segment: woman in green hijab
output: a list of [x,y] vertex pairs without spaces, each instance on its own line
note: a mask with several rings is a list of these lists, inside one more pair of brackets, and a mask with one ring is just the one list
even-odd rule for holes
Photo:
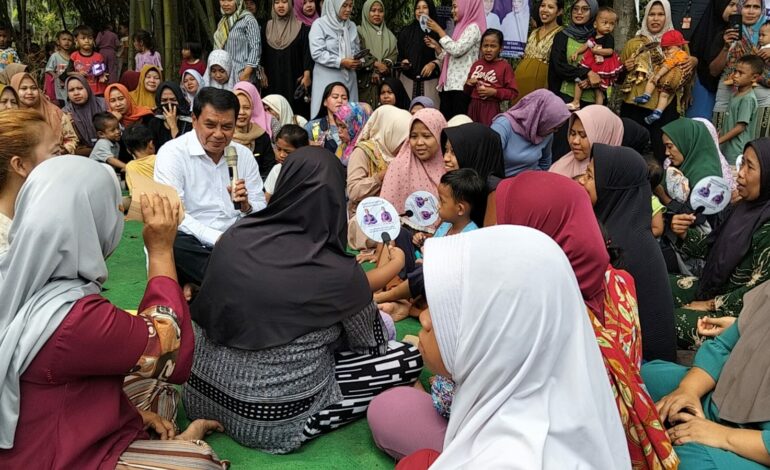
[[369,49],[370,53],[367,57],[365,65],[358,73],[358,85],[360,101],[368,103],[373,107],[377,107],[377,92],[380,78],[388,75],[393,64],[397,59],[398,54],[396,37],[386,26],[385,21],[383,0],[367,0],[362,9],[362,20],[358,30],[359,39],[362,49]]
[[723,176],[718,150],[707,128],[703,123],[687,118],[681,118],[665,125],[662,129],[663,134],[662,139],[665,150],[665,154],[670,160],[672,166],[677,168],[683,176],[674,177],[667,171],[664,178],[664,185],[668,198],[664,197],[662,201],[665,205],[673,198],[685,203],[689,196],[689,188],[693,187],[702,179],[708,176]]

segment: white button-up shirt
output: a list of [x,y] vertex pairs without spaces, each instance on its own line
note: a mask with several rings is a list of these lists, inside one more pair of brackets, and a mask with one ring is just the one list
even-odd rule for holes
[[[154,171],[154,179],[158,182],[174,187],[177,191],[185,207],[185,216],[178,230],[195,237],[204,245],[213,246],[224,231],[244,215],[235,208],[227,188],[231,183],[226,161],[224,155],[217,164],[206,154],[194,130],[164,144],[157,155]],[[229,144],[236,148],[238,156],[238,176],[245,181],[249,201],[254,211],[258,211],[267,206],[258,165],[251,151],[243,145],[233,142]]]

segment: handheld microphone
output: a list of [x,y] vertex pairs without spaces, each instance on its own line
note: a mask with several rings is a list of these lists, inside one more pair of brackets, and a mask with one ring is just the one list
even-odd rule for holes
[[411,217],[414,215],[413,211],[409,210],[407,210],[403,213],[398,215],[400,216],[398,217]]
[[[231,187],[232,197],[234,198],[235,189],[236,183],[238,179],[238,172],[237,163],[238,157],[236,149],[232,146],[228,146],[225,150],[225,157],[228,168],[229,176],[231,180]],[[238,210],[240,209],[240,202],[233,201],[234,208]]]

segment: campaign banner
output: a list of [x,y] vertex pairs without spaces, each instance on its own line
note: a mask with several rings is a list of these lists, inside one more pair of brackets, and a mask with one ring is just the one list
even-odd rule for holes
[[518,58],[523,56],[524,50],[528,37],[530,18],[530,9],[528,0],[483,0],[484,7],[487,21],[487,28],[492,28],[501,30],[504,36],[503,49],[501,55],[507,58]]

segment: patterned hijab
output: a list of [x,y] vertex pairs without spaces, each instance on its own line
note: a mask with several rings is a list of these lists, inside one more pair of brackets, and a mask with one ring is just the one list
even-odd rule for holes
[[371,9],[375,4],[379,4],[384,10],[383,0],[367,0],[364,4],[362,10],[362,19],[361,24],[358,28],[359,37],[363,40],[363,44],[369,49],[374,57],[379,61],[391,55],[397,51],[397,41],[395,36],[388,28],[384,19],[382,24],[377,26],[370,22],[369,17],[369,13]]
[[319,17],[317,10],[312,17],[308,17],[308,16],[304,14],[303,9],[304,0],[293,0],[293,9],[296,17],[305,25],[309,27],[312,26],[313,22]]
[[350,102],[340,106],[340,107],[334,114],[335,118],[345,123],[350,140],[350,143],[346,145],[341,158],[343,164],[347,164],[350,154],[356,146],[359,134],[366,122],[369,116],[365,108],[354,102]]
[[[393,204],[399,213],[404,212],[406,198],[412,193],[419,190],[428,191],[438,199],[438,187],[441,177],[446,172],[443,161],[443,153],[440,147],[441,133],[446,126],[446,121],[443,116],[438,110],[425,108],[419,111],[412,116],[409,127],[410,132],[416,121],[422,122],[429,130],[436,140],[438,148],[436,154],[426,161],[422,161],[412,153],[411,145],[403,145],[395,160],[391,162],[382,184],[381,196]],[[421,226],[419,230],[425,230]]]
[[[624,129],[622,120],[607,107],[599,105],[590,105],[574,113],[570,118],[570,130],[576,118],[579,118],[584,128],[588,140],[591,145],[599,143],[614,146],[620,146],[623,140]],[[575,158],[574,153],[570,151],[552,165],[549,171],[572,178],[585,173],[590,161],[590,155],[580,161]]]
[[0,375],[0,449],[12,449],[20,406],[20,377],[65,318],[75,303],[86,296],[100,293],[108,274],[105,259],[117,248],[123,229],[123,216],[118,209],[121,199],[120,189],[113,170],[92,160],[78,156],[61,156],[44,161],[32,172],[19,193],[16,205],[16,213],[9,235],[10,246],[6,255],[0,262]]
[[109,102],[109,98],[112,91],[116,90],[126,98],[126,110],[121,119],[121,124],[125,126],[130,126],[146,116],[152,116],[154,112],[149,108],[135,104],[127,88],[123,84],[116,83],[107,86],[105,90],[106,103],[107,111],[112,111]]
[[292,44],[300,32],[302,24],[295,16],[294,8],[289,8],[287,14],[283,16],[279,16],[275,9],[275,2],[272,2],[273,6],[271,10],[271,20],[267,23],[266,30],[266,39],[271,48],[278,50],[283,50]]
[[150,71],[154,71],[158,73],[160,78],[161,83],[163,80],[163,75],[160,69],[156,66],[147,64],[143,67],[140,73],[139,82],[138,86],[134,91],[130,92],[131,96],[136,104],[152,109],[154,109],[156,104],[155,101],[155,93],[147,90],[145,86],[145,80],[147,75]]
[[85,103],[77,105],[68,100],[66,105],[64,106],[63,111],[70,114],[80,140],[87,146],[93,146],[99,138],[94,127],[92,118],[95,114],[106,111],[106,107],[105,100],[101,97],[96,97],[90,87],[84,76],[74,75],[67,78],[65,82],[65,91],[69,83],[74,80],[80,82],[87,94],[87,99]]
[[[189,69],[184,72],[183,77],[183,82],[185,75],[189,75],[195,79],[198,83],[198,91],[205,86],[204,83],[203,78],[197,70]],[[193,94],[190,93],[185,89],[182,83],[182,89],[186,99],[191,108],[193,106],[195,97],[196,97],[197,93]]]
[[604,323],[605,272],[609,266],[610,260],[604,240],[587,193],[579,184],[561,175],[538,171],[526,171],[514,177],[502,181],[498,186],[496,194],[497,223],[528,226],[544,232],[560,245],[570,261],[577,278],[584,301],[600,322]]
[[228,39],[230,32],[237,22],[246,16],[251,14],[244,7],[243,0],[235,0],[236,6],[235,11],[231,14],[226,14],[221,9],[222,17],[213,36],[215,50],[216,49],[223,49]]
[[[480,35],[486,30],[486,16],[484,12],[483,0],[457,0],[457,15],[459,18],[452,33],[452,40],[457,42],[468,27],[474,24],[478,27]],[[450,54],[445,54],[439,79],[439,87],[442,87],[446,82]]]
[[[203,86],[208,86],[221,89],[231,90],[236,83],[233,68],[232,60],[229,53],[227,51],[220,49],[212,51],[209,55],[207,65],[203,78]],[[228,74],[228,81],[225,85],[212,80],[210,70],[213,65],[218,65],[224,69]]]
[[541,143],[552,130],[558,127],[570,117],[570,113],[562,99],[547,89],[538,89],[523,97],[519,102],[504,113],[494,117],[504,116],[509,122],[513,131],[530,142],[534,145]]

